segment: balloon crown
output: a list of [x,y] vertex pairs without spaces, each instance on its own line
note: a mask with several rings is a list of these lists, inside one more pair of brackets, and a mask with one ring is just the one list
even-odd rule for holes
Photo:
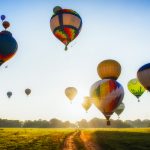
[[5,30],[10,27],[10,23],[4,19],[6,19],[6,16],[5,15],[1,15],[2,25],[5,29]]
[[71,9],[61,8],[63,7],[57,6],[53,8],[53,11],[54,15],[55,15],[63,13],[70,13],[75,14],[79,17],[80,17],[78,13]]

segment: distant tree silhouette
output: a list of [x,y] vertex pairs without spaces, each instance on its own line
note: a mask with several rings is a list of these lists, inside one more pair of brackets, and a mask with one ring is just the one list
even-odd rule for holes
[[59,128],[63,127],[63,125],[62,121],[55,118],[53,120],[52,118],[49,122],[50,128]]
[[[62,122],[61,120],[54,118],[49,121],[40,119],[38,120],[33,120],[35,121],[28,120],[24,121],[14,120],[0,119],[0,127],[3,128],[3,127],[8,128],[78,128],[76,127],[85,128],[105,128],[109,126],[106,125],[106,120],[104,119],[94,118],[89,121],[83,119],[75,123],[72,123],[68,121]],[[135,120],[128,120],[124,121],[120,120],[111,120],[111,127],[110,125],[109,128],[125,128],[136,127],[141,128],[145,127],[150,127],[150,120],[146,119],[142,121],[143,120],[137,119]]]
[[81,128],[88,128],[89,126],[88,122],[86,121],[88,120],[83,119],[82,120],[78,122],[78,126]]
[[17,128],[21,127],[22,123],[18,120],[10,120],[4,119],[0,119],[0,127],[19,127]]

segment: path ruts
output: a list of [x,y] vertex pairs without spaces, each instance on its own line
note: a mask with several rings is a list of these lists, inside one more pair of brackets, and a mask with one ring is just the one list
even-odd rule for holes
[[102,150],[97,144],[92,141],[90,134],[86,134],[82,131],[80,135],[80,137],[83,142],[86,149],[87,150]]
[[74,143],[74,136],[78,133],[76,132],[75,132],[72,134],[68,137],[67,137],[65,141],[63,150],[77,150],[76,145]]
[[[75,144],[74,140],[75,136],[80,136],[77,138],[79,138],[83,141],[85,149],[86,150],[102,150],[97,144],[93,142],[90,134],[85,133],[82,131],[75,131],[75,132],[71,134],[71,135],[67,137],[65,141],[63,150],[78,150]],[[77,133],[80,132],[80,134]]]

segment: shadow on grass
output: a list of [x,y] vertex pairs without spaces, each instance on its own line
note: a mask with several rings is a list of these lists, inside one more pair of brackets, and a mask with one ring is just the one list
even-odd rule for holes
[[95,131],[93,134],[94,141],[99,145],[101,146],[103,150],[150,150],[150,133],[146,133],[132,132],[126,132],[108,131]]

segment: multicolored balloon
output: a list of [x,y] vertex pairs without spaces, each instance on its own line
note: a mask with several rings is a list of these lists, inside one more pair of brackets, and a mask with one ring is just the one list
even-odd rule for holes
[[87,112],[91,106],[92,104],[91,98],[87,96],[85,97],[84,98],[84,102],[83,100],[82,106],[85,110]]
[[31,89],[27,88],[26,90],[25,88],[25,92],[27,96],[31,94]]
[[2,24],[5,29],[4,31],[1,31],[0,34],[0,65],[1,65],[5,62],[12,58],[15,54],[18,48],[18,45],[16,41],[13,37],[11,33],[12,32],[6,31],[6,30],[10,25],[11,24],[7,21],[3,21],[6,18],[5,15],[1,15]]
[[114,112],[118,115],[118,119],[120,115],[123,111],[124,111],[125,107],[124,103],[121,103],[115,110]]
[[15,54],[18,48],[18,45],[16,41],[13,37],[11,33],[8,31],[1,31],[0,34],[0,65],[1,65],[5,62],[12,58]]
[[66,46],[65,49],[66,50],[69,43],[75,39],[79,34],[81,30],[82,24],[82,20],[79,14],[73,10],[69,9],[63,9],[59,6],[57,6],[52,10],[54,11],[54,15],[51,17],[50,22],[50,27],[52,31],[56,38],[57,38]]
[[9,98],[11,98],[12,94],[12,92],[11,91],[7,92],[8,99]]
[[111,116],[114,112],[116,108],[120,105],[123,99],[124,95],[124,90],[120,83],[119,84],[116,80],[110,79],[103,79],[98,81],[91,86],[90,93],[90,97],[92,97],[92,101],[97,108],[103,113],[107,120],[107,125],[110,125],[110,121],[109,120]]
[[112,79],[117,80],[117,79],[119,76],[121,72],[121,66],[116,60],[108,59],[109,60],[105,60],[99,63],[97,67],[97,72],[100,78],[103,79]]
[[77,93],[77,89],[74,87],[69,87],[65,89],[65,93],[69,100],[72,101],[76,95]]
[[128,90],[135,96],[137,97],[139,103],[139,100],[140,102],[139,98],[145,91],[145,89],[142,84],[141,84],[137,78],[133,78],[135,79],[132,79],[129,81],[127,87],[128,85]]
[[146,64],[139,68],[139,69],[137,73],[137,78],[138,78],[140,82],[145,88],[146,89],[150,92],[150,63]]

